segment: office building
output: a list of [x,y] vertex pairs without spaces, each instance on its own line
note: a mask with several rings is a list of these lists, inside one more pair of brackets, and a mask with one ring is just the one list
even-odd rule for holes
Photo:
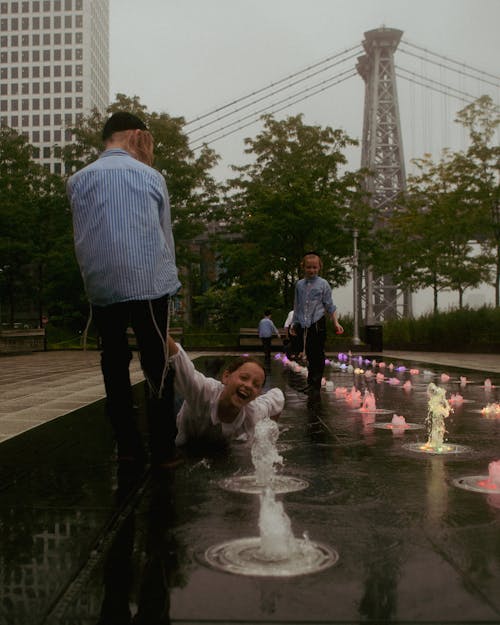
[[109,0],[35,0],[17,1],[0,1],[0,124],[8,126],[25,136],[36,149],[36,158],[55,173],[61,173],[61,162],[57,155],[57,148],[73,140],[69,129],[81,116],[87,115],[95,108],[103,114],[109,104]]

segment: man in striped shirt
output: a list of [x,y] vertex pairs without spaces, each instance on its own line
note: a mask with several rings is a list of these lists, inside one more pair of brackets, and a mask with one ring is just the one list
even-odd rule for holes
[[176,265],[168,192],[163,176],[151,167],[153,159],[153,139],[142,120],[127,112],[117,112],[107,120],[102,133],[105,149],[98,159],[69,178],[67,187],[73,218],[75,251],[90,304],[92,317],[101,339],[101,364],[106,392],[106,410],[114,430],[120,460],[143,463],[145,455],[134,412],[129,366],[132,356],[127,337],[127,328],[131,325],[135,334],[148,389],[147,405],[151,462],[160,465],[170,462],[174,452],[175,422],[172,374],[168,372],[166,353],[170,300],[180,287]]

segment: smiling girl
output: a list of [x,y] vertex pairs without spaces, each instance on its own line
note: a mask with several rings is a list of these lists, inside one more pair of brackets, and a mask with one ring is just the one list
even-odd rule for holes
[[227,366],[222,375],[222,382],[204,375],[195,368],[191,360],[180,345],[168,335],[168,349],[170,356],[170,363],[175,371],[174,384],[176,396],[181,396],[184,401],[177,415],[177,430],[176,445],[181,446],[193,441],[229,441],[248,442],[252,440],[255,424],[261,419],[267,417],[277,419],[284,406],[284,394],[279,388],[273,388],[262,394],[266,374],[263,365],[257,360],[250,357],[241,357],[236,359]]

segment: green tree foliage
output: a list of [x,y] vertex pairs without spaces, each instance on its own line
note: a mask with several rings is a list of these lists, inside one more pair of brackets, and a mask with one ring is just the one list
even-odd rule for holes
[[388,264],[387,269],[404,288],[415,290],[431,287],[434,293],[434,311],[438,305],[438,292],[445,289],[458,291],[459,297],[459,306],[463,306],[463,296],[465,289],[477,286],[489,277],[489,265],[491,258],[486,254],[476,252],[471,242],[477,237],[478,217],[473,207],[468,189],[468,175],[467,164],[462,155],[445,152],[441,161],[434,163],[429,155],[415,161],[419,171],[418,175],[409,176],[407,192],[400,200],[400,207],[389,219],[387,234]]
[[226,226],[226,237],[219,238],[218,247],[224,270],[216,289],[223,289],[226,295],[233,291],[239,294],[239,301],[250,303],[250,308],[237,311],[249,322],[261,316],[264,308],[269,306],[287,310],[293,305],[293,287],[300,274],[300,260],[307,250],[317,250],[322,256],[324,265],[322,274],[334,286],[343,284],[348,280],[352,247],[352,228],[358,226],[362,231],[366,216],[362,209],[360,175],[342,171],[346,164],[345,148],[356,143],[341,130],[305,125],[301,115],[279,121],[267,114],[263,119],[264,129],[254,138],[245,139],[246,152],[254,157],[250,164],[233,169],[240,175],[229,182],[222,217]]
[[[33,160],[33,148],[11,128],[1,127],[0,134],[0,281],[3,321],[14,322],[19,311],[29,311],[34,320],[41,324],[41,318],[48,310],[48,293],[57,289],[53,274],[57,272],[58,258],[63,255],[62,263],[67,266],[67,241],[71,225],[61,177],[53,175]],[[60,289],[65,289],[65,285],[59,285]]]
[[479,98],[457,113],[456,121],[462,125],[468,130],[471,144],[462,158],[461,168],[467,178],[467,187],[472,209],[476,213],[478,221],[478,238],[481,242],[486,253],[493,253],[494,278],[492,283],[495,289],[495,306],[500,306],[500,146],[493,142],[496,131],[500,124],[500,107],[494,103],[490,96],[485,95]]

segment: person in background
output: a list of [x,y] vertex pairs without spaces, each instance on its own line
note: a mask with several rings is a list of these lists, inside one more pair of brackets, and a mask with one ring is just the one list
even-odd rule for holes
[[322,265],[320,257],[316,252],[309,252],[304,255],[301,265],[305,277],[297,281],[295,288],[294,309],[293,321],[290,331],[291,335],[296,337],[297,343],[305,354],[307,360],[308,372],[306,392],[311,393],[316,393],[320,391],[325,364],[326,321],[326,314],[330,317],[337,334],[343,333],[343,329],[337,320],[336,307],[332,299],[331,288],[327,281],[319,276]]
[[221,381],[204,375],[195,368],[193,363],[182,347],[168,336],[168,349],[170,356],[170,363],[176,373],[174,374],[176,398],[182,398],[183,402],[177,414],[177,433],[176,444],[180,447],[191,444],[206,443],[214,445],[233,443],[252,443],[255,425],[260,420],[267,417],[277,420],[284,407],[284,395],[280,388],[272,388],[262,394],[266,376],[265,369],[259,361],[251,357],[238,357],[223,370]]
[[[147,384],[147,409],[151,460],[154,465],[170,465],[175,453],[175,432],[173,381],[168,369],[167,338],[171,298],[180,288],[176,263],[168,192],[164,177],[153,168],[153,139],[143,121],[130,113],[122,111],[112,114],[104,125],[102,133],[105,149],[97,160],[72,175],[67,182],[67,191],[72,211],[75,251],[91,308],[91,316],[97,328],[101,343],[101,365],[106,393],[106,411],[114,431],[119,461],[145,464],[146,456],[135,415],[129,369],[132,354],[128,343],[127,328],[132,326],[140,354],[140,360]],[[172,418],[164,418],[169,412]]]
[[271,312],[269,309],[264,312],[264,317],[259,321],[258,328],[258,333],[262,343],[265,359],[266,363],[270,363],[272,338],[274,334],[279,338],[281,338],[279,332],[271,318]]

